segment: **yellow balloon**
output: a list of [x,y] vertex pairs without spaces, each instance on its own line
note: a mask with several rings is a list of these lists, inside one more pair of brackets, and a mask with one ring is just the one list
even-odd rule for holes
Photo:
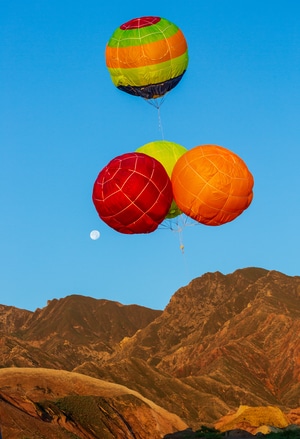
[[[183,154],[187,152],[187,149],[181,145],[170,141],[161,140],[148,143],[138,148],[136,151],[137,152],[143,153],[154,158],[161,163],[164,167],[170,179],[175,165],[178,160]],[[170,219],[175,217],[181,214],[181,211],[178,207],[175,201],[173,200],[170,208],[166,218]]]

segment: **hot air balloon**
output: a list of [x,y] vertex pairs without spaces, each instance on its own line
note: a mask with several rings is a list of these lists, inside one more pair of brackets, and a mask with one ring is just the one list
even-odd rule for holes
[[243,160],[234,153],[223,147],[215,145],[201,145],[190,150],[180,157],[174,167],[171,179],[172,180],[173,194],[175,200],[178,206],[186,215],[203,224],[207,225],[216,226],[224,224],[233,220],[241,214],[251,203],[253,196],[253,191],[254,179]]
[[[171,178],[172,173],[174,166],[177,161],[187,150],[186,148],[176,143],[164,140],[158,140],[146,144],[138,148],[135,152],[141,152],[153,157],[161,163],[164,167],[169,177]],[[173,199],[171,206],[167,215],[166,216],[167,219],[173,218],[182,213]]]
[[109,226],[119,232],[124,234],[147,233],[153,232],[164,219],[169,210],[173,198],[170,178],[161,163],[146,154],[134,152],[124,154],[113,159],[101,170],[94,184],[92,198],[95,207],[101,219]]
[[123,24],[114,31],[106,46],[106,64],[113,83],[119,89],[132,95],[138,96],[148,99],[155,99],[164,95],[178,84],[187,69],[188,61],[188,53],[187,44],[184,36],[180,29],[173,23],[163,18],[155,16],[145,16],[147,17],[135,18]]

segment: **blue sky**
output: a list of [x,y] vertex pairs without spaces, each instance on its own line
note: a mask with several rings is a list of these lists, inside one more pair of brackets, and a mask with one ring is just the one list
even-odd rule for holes
[[[280,271],[288,275],[299,275],[300,158],[300,3],[296,0],[221,0],[128,2],[15,0],[1,3],[0,26],[0,201],[1,205],[0,228],[0,303],[32,310],[46,306],[47,300],[78,294],[161,309],[165,307],[176,290],[205,273],[219,271],[225,274],[250,265]],[[184,228],[183,235],[185,254],[180,251],[178,234],[162,228],[149,235],[122,235],[107,227],[98,217],[91,200],[93,183],[101,169],[115,156],[132,151],[148,142],[161,139],[156,109],[142,100],[119,91],[112,85],[104,60],[105,45],[115,28],[133,18],[147,15],[162,16],[177,24],[185,35],[189,48],[189,66],[183,80],[168,96],[161,108],[164,138],[189,148],[208,143],[221,145],[237,153],[247,164],[255,179],[254,199],[250,207],[233,222],[219,227],[198,226]],[[101,232],[100,240],[94,241],[88,236],[94,228]]]

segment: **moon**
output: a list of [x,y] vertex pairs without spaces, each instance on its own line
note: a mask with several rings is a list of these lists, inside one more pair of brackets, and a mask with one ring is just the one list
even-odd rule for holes
[[99,239],[100,235],[100,232],[97,230],[92,230],[90,233],[90,237],[92,240],[96,240]]

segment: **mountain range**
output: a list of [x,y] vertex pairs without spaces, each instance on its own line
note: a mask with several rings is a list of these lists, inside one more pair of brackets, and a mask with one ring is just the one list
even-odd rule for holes
[[164,311],[78,295],[73,295],[49,301],[46,307],[33,312],[0,304],[0,422],[3,439],[32,438],[126,438],[155,439],[187,428],[198,429],[201,425],[216,426],[221,430],[230,417],[230,429],[242,425],[232,422],[232,414],[241,412],[241,407],[271,407],[280,410],[287,424],[300,424],[300,276],[287,276],[280,272],[250,267],[225,275],[219,272],[205,274],[176,291]]

